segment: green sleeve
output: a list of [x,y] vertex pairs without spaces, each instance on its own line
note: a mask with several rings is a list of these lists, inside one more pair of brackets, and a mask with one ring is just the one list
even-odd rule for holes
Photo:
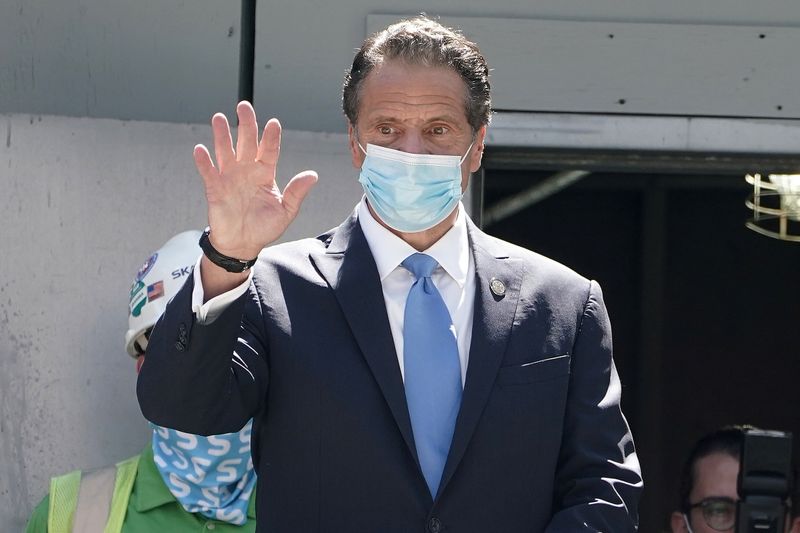
[[47,533],[48,527],[47,528],[49,509],[49,493],[43,499],[34,509],[25,529],[25,533]]

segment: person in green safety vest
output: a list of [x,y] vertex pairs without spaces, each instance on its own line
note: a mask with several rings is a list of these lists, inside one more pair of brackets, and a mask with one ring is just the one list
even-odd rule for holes
[[[251,419],[239,432],[205,437],[153,425],[151,441],[140,454],[111,466],[90,472],[76,471],[51,479],[49,494],[35,507],[25,533],[133,533],[205,531],[247,533],[255,531],[255,474],[250,453]],[[125,336],[127,352],[136,359],[137,373],[144,362],[149,335],[170,300],[190,274],[201,253],[198,242],[202,232],[188,231],[176,235],[149,257],[136,274],[129,296],[129,328]]]

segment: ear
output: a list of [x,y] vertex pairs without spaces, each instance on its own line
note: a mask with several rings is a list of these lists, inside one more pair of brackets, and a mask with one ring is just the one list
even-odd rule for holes
[[140,373],[142,365],[143,365],[145,360],[145,354],[141,354],[137,356],[136,363],[136,369],[137,375]]
[[480,167],[485,146],[484,142],[488,126],[484,125],[476,133],[474,142],[469,159],[469,165],[470,173],[476,172]]
[[351,154],[351,158],[353,166],[358,169],[361,169],[365,156],[358,144],[358,140],[356,136],[355,129],[352,123],[348,122],[348,142]]
[[670,523],[671,529],[671,533],[688,533],[683,513],[678,511],[674,511],[671,515]]
[[800,533],[800,517],[795,517],[791,522],[791,528],[789,529],[789,533]]

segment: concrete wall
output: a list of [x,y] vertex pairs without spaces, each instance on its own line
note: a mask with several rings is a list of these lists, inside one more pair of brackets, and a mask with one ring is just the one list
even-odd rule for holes
[[[0,531],[20,531],[33,505],[45,494],[50,476],[77,468],[100,467],[136,453],[145,445],[148,434],[135,398],[135,368],[124,349],[129,285],[140,264],[175,232],[204,227],[206,219],[201,180],[196,174],[190,152],[196,142],[210,143],[210,128],[204,126],[15,114],[0,116],[0,244],[0,488]],[[305,167],[319,170],[320,179],[285,238],[315,235],[341,222],[360,198],[360,186],[351,164],[344,135],[284,131],[280,169],[281,183]]]
[[[678,24],[594,21],[570,21],[473,17],[448,17],[447,22],[460,29],[480,44],[491,70],[493,108],[506,111],[592,113],[635,115],[800,118],[800,100],[793,88],[800,84],[797,51],[800,47],[800,28],[744,25]],[[397,21],[394,15],[369,15],[368,28],[371,34]]]
[[[800,26],[800,6],[791,0],[772,0],[756,3],[740,0],[671,1],[645,0],[505,0],[496,3],[483,0],[407,0],[401,4],[389,1],[353,0],[346,3],[315,4],[315,17],[306,17],[307,3],[264,7],[258,11],[255,92],[258,105],[282,116],[290,128],[337,131],[343,127],[339,93],[342,77],[365,33],[383,26],[370,24],[370,15],[383,22],[422,12],[440,16],[443,23],[462,28],[467,35],[476,39],[493,68],[494,106],[505,111],[544,110],[631,113],[652,113],[644,105],[684,97],[685,114],[706,114],[702,105],[712,106],[716,95],[706,92],[707,84],[685,85],[684,66],[703,57],[696,48],[681,49],[687,31],[684,26],[707,25],[732,26],[725,35],[743,35],[736,26]],[[602,86],[607,74],[617,74],[622,71],[633,75],[650,90],[645,101],[639,102],[641,92],[625,93],[627,78]],[[673,26],[677,34],[667,40],[641,38],[653,28],[634,29],[639,22]],[[749,57],[739,52],[758,40],[758,31],[753,39],[723,50],[724,64]],[[786,62],[784,73],[796,70],[795,48],[781,39],[776,45]],[[798,101],[790,84],[782,85],[782,98],[766,98],[774,106]],[[580,22],[629,23],[624,31],[612,24],[594,25],[595,35],[587,31]],[[683,56],[673,59],[666,55],[664,45],[670,43]],[[298,44],[298,27],[305,38],[311,38],[316,45]],[[609,106],[599,108],[596,98],[600,93],[607,97]],[[608,33],[621,32],[621,37],[609,44]],[[755,116],[741,107],[733,116]],[[698,36],[707,49],[715,40]],[[539,19],[541,24],[528,26],[526,19]],[[291,108],[284,107],[291,100],[303,103]],[[631,58],[638,60],[631,68],[625,68]],[[627,107],[616,104],[625,98]],[[699,63],[698,69],[713,67]],[[749,105],[751,98],[738,103]],[[551,21],[575,22],[566,24]]]
[[118,0],[5,0],[0,3],[0,113],[15,112],[178,122],[205,122],[212,113],[235,103],[237,91],[240,2],[209,0],[142,0],[134,2]]
[[[204,122],[217,109],[233,109],[237,93],[240,2],[205,0],[140,1],[108,0],[8,0],[0,4],[0,111],[179,122]],[[682,25],[743,26],[767,32],[762,48],[771,47],[778,57],[794,57],[794,39],[784,40],[781,30],[773,41],[769,27],[800,27],[800,7],[795,0],[671,0],[506,0],[488,3],[484,0],[408,0],[401,5],[387,0],[351,0],[347,2],[304,1],[259,3],[257,18],[255,100],[260,114],[278,115],[289,129],[316,131],[344,131],[339,89],[353,52],[366,34],[368,15],[430,13],[457,24],[462,18],[658,24],[672,25],[681,36],[671,40],[679,45],[686,40]],[[680,70],[704,57],[679,48],[683,55],[670,61],[657,41],[644,39],[635,30],[614,41],[593,42],[584,29],[558,30],[578,45],[576,55],[569,46],[541,47],[541,42],[499,27],[492,31],[500,41],[497,50],[515,50],[547,67],[540,78],[515,81],[515,91],[530,92],[542,78],[566,73],[570,88],[585,88],[583,95],[572,93],[566,107],[558,101],[556,110],[595,109],[591,80],[598,72],[619,73],[618,67],[637,57],[650,67],[637,71],[639,79],[653,84],[647,102],[672,101],[678,93],[684,94],[691,112],[703,114],[703,101],[711,103],[713,96],[703,92],[704,85],[686,87]],[[742,74],[727,63],[748,60],[751,42],[734,28],[726,46],[725,74],[739,76],[735,81],[749,77],[751,86],[762,79],[760,72]],[[787,112],[796,100],[791,84],[770,84],[778,92],[763,100],[773,112],[779,104]],[[637,96],[625,95],[625,85],[607,90],[628,103],[613,112],[639,112]],[[706,46],[688,48],[698,52],[722,43],[701,31],[698,39]],[[605,68],[580,50],[605,54]],[[554,103],[546,98],[537,110],[553,110]],[[498,107],[517,111],[517,107],[504,107],[503,89],[498,94]],[[582,58],[593,60],[594,70],[585,68]],[[532,42],[537,44],[533,55],[525,52]],[[468,33],[480,25],[465,24]],[[494,73],[502,78],[505,66]],[[783,71],[797,72],[796,65]]]

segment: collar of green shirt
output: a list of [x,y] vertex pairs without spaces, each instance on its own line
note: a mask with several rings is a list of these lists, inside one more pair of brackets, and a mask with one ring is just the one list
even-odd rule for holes
[[[171,503],[179,505],[177,501],[165,484],[154,462],[152,448],[149,444],[141,454],[137,472],[137,476],[131,496],[131,500],[137,512],[143,513],[164,505]],[[255,489],[249,501],[247,519],[255,519]]]

